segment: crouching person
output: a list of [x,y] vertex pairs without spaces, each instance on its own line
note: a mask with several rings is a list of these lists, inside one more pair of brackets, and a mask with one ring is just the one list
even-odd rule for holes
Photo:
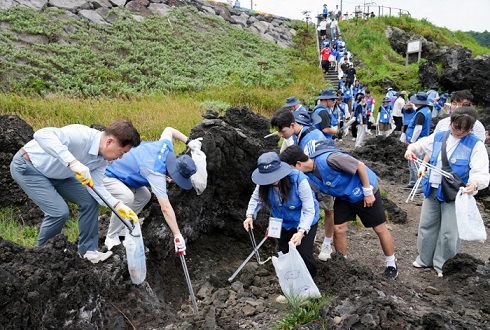
[[289,251],[288,242],[292,241],[297,247],[299,253],[303,259],[312,277],[316,277],[317,271],[316,263],[313,254],[313,246],[319,219],[319,208],[318,203],[309,185],[306,175],[297,170],[293,170],[289,165],[281,161],[278,154],[274,152],[268,152],[261,155],[258,160],[258,168],[252,173],[252,181],[257,185],[250,199],[246,214],[246,218],[243,223],[245,230],[253,229],[253,222],[258,212],[263,205],[270,206],[272,217],[282,219],[282,228],[279,243],[279,249],[283,254]]
[[41,226],[36,246],[40,246],[61,232],[63,227],[69,216],[69,209],[65,200],[78,204],[78,224],[79,230],[78,253],[93,263],[105,260],[111,256],[112,252],[103,253],[98,251],[98,216],[99,204],[105,206],[104,202],[90,189],[85,186],[94,187],[108,203],[116,208],[124,217],[135,219],[136,215],[129,207],[119,201],[106,190],[103,184],[103,179],[108,162],[113,161],[120,158],[132,148],[140,144],[140,136],[136,129],[129,121],[119,120],[106,127],[102,132],[83,125],[70,125],[60,128],[49,127],[41,129],[34,133],[34,138],[16,153],[10,165],[10,169],[12,177],[33,201],[44,212],[44,219]]
[[311,183],[318,187],[321,192],[335,197],[334,208],[334,245],[336,250],[345,256],[347,252],[347,239],[346,234],[348,222],[356,219],[357,214],[365,227],[372,227],[377,234],[386,259],[386,267],[383,275],[389,279],[396,279],[398,271],[394,254],[394,241],[385,224],[385,215],[375,173],[362,162],[339,150],[317,148],[317,151],[308,157],[298,146],[289,146],[281,155],[281,160],[307,175]]
[[[179,228],[174,211],[167,195],[167,182],[174,182],[183,189],[188,190],[192,188],[191,176],[196,172],[196,165],[189,155],[175,156],[172,140],[175,139],[185,143],[192,149],[201,147],[200,140],[192,140],[176,129],[167,126],[163,132],[159,141],[143,142],[138,147],[133,149],[121,159],[115,161],[107,167],[104,182],[107,190],[133,208],[134,212],[139,213],[149,201],[151,196],[148,185],[156,196],[163,215],[174,236],[174,241],[176,252],[184,252],[186,248],[185,243]],[[121,243],[119,237],[125,235],[125,226],[116,215],[112,214],[105,243],[109,250]]]

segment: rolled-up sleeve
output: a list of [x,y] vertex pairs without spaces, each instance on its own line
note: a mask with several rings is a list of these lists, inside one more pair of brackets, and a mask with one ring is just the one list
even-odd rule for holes
[[300,220],[298,228],[302,228],[309,232],[310,228],[315,216],[315,212],[313,192],[309,184],[307,179],[303,179],[298,186],[299,197],[300,197],[302,203],[302,207]]

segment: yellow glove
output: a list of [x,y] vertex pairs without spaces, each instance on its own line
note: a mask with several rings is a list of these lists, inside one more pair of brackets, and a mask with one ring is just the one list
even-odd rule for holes
[[123,203],[124,202],[119,201],[115,206],[115,208],[118,214],[124,219],[129,219],[136,223],[138,222],[138,218],[134,211]]
[[77,179],[84,185],[86,185],[93,186],[93,182],[91,176],[89,168],[81,163],[77,160],[74,160],[76,161],[69,165],[70,169],[75,173]]

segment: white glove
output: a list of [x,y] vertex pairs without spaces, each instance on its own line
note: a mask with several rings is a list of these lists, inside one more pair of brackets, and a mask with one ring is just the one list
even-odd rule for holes
[[86,185],[93,186],[93,182],[91,176],[89,168],[81,163],[77,160],[75,160],[75,162],[70,165],[69,166],[72,171],[76,174],[76,178],[84,185]]
[[124,219],[129,219],[136,223],[138,222],[138,218],[132,209],[125,205],[123,202],[119,201],[115,206],[115,209],[120,216]]
[[201,137],[199,137],[199,138],[191,140],[187,145],[191,150],[201,150],[202,144],[202,142],[200,142],[204,139]]
[[174,237],[175,250],[177,253],[185,255],[186,245],[185,246],[185,241],[182,235],[180,234],[179,234]]

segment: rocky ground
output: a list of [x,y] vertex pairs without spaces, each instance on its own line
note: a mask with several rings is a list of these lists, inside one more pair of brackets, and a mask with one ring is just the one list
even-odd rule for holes
[[[281,292],[271,262],[259,265],[252,259],[231,284],[228,279],[252,250],[248,236],[240,225],[252,187],[249,177],[260,152],[273,149],[278,140],[264,141],[263,137],[268,131],[267,120],[251,113],[247,108],[232,108],[223,116],[210,112],[192,132],[192,136],[204,136],[203,150],[208,154],[209,187],[201,196],[170,188],[170,197],[188,244],[186,259],[200,312],[194,315],[180,261],[173,251],[171,239],[157,207],[154,203],[145,209],[143,231],[147,253],[148,277],[139,287],[130,283],[124,248],[116,249],[113,257],[103,263],[94,265],[77,257],[76,246],[60,235],[40,248],[26,248],[0,238],[0,322],[5,329],[41,329],[50,328],[97,329],[271,329],[275,321],[289,312],[288,305],[275,303],[275,299]],[[461,254],[446,263],[443,278],[438,278],[432,269],[414,269],[411,265],[416,256],[416,236],[422,197],[417,195],[413,202],[405,203],[409,191],[403,189],[408,175],[403,153],[405,147],[394,138],[379,138],[368,140],[365,147],[354,150],[352,140],[345,138],[338,146],[363,160],[379,174],[382,188],[386,193],[384,204],[390,218],[389,225],[394,238],[400,275],[394,282],[383,279],[384,259],[374,231],[353,224],[348,227],[349,246],[347,259],[336,254],[327,262],[318,262],[320,274],[314,279],[323,294],[334,297],[333,303],[322,306],[320,320],[303,325],[298,329],[486,329],[490,328],[490,271],[489,264],[490,248],[487,244],[463,242]],[[2,116],[0,120],[1,153],[0,176],[2,182],[0,206],[13,205],[20,209],[19,222],[40,223],[40,215],[7,176],[8,164],[12,154],[33,134],[27,125],[16,116]],[[274,239],[268,239],[261,250],[262,258],[273,255],[276,248]],[[255,234],[258,242],[263,236],[266,222],[262,218],[256,227]],[[107,216],[102,216],[100,221],[101,243],[108,224]],[[317,237],[316,248],[318,253],[322,238],[321,230]],[[488,212],[481,208],[485,222],[489,220]]]

